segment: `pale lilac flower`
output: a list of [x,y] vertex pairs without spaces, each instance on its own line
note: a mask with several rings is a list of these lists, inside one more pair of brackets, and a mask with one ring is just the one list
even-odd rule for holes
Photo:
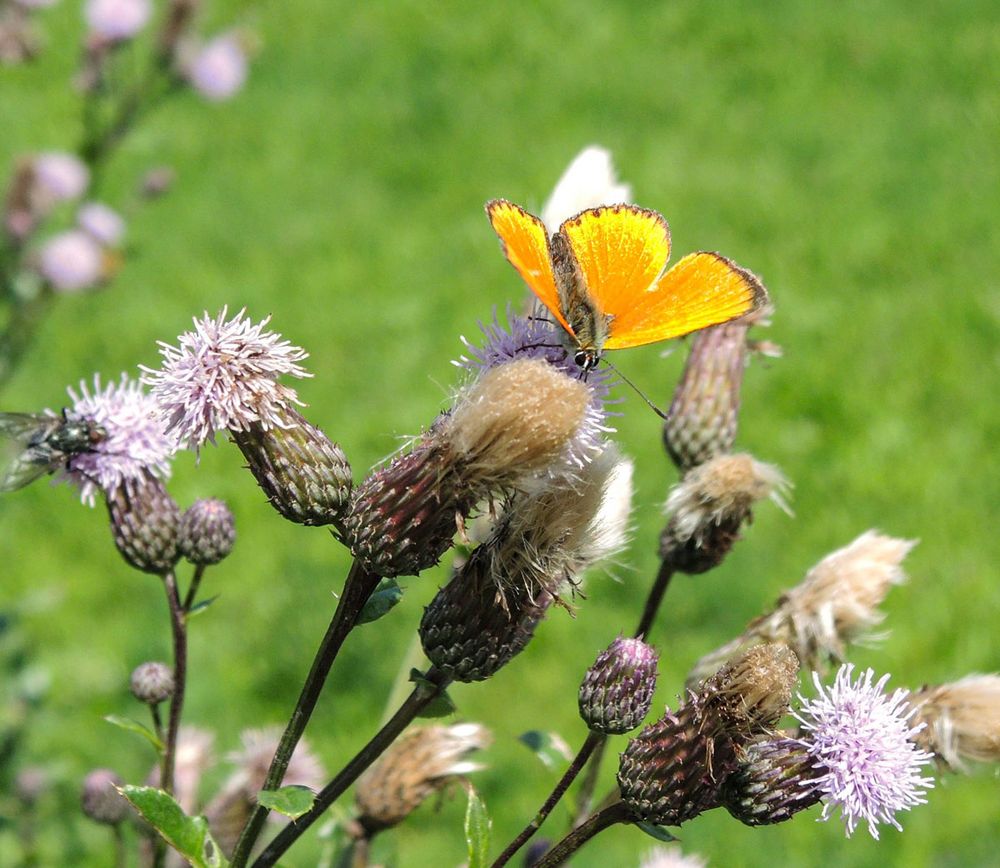
[[638,868],[706,868],[708,860],[697,854],[685,854],[681,849],[680,845],[672,845],[668,846],[657,846],[644,855]]
[[587,147],[576,156],[560,178],[541,212],[542,221],[550,233],[557,232],[562,222],[589,208],[605,205],[631,202],[632,192],[630,186],[617,180],[609,151],[599,146],[593,145]]
[[91,33],[109,41],[121,41],[135,36],[148,22],[152,13],[152,6],[150,0],[87,0],[84,10],[84,16]]
[[63,292],[73,292],[85,289],[94,285],[100,280],[103,270],[103,253],[98,244],[87,234],[79,230],[70,230],[53,236],[40,249],[38,269],[43,278],[49,282],[55,290]]
[[141,384],[123,373],[119,382],[102,386],[99,376],[95,374],[92,389],[81,380],[78,393],[69,387],[68,392],[73,403],[68,412],[69,418],[89,419],[102,428],[106,436],[89,450],[72,457],[59,478],[78,486],[83,502],[93,506],[97,493],[113,491],[126,482],[140,480],[147,472],[163,480],[170,475],[170,461],[177,447],[176,442],[166,432],[157,404],[151,396],[142,389]]
[[102,245],[109,247],[115,247],[121,242],[125,231],[125,221],[117,211],[100,202],[88,202],[81,206],[77,213],[77,226]]
[[266,430],[290,427],[282,410],[292,403],[301,405],[294,390],[276,381],[281,374],[301,378],[312,376],[298,362],[308,357],[308,353],[266,329],[270,316],[255,325],[246,317],[244,308],[227,322],[227,307],[214,320],[206,313],[201,320],[193,319],[195,330],[180,335],[177,348],[161,341],[162,368],[155,370],[142,366],[144,382],[152,387],[153,394],[167,420],[167,428],[182,443],[196,450],[206,442],[214,442],[214,434],[220,430],[248,431],[255,424]]
[[42,194],[53,202],[67,201],[81,196],[88,187],[90,179],[89,170],[82,160],[72,154],[60,152],[39,153],[34,160],[35,178]]
[[231,97],[241,89],[247,77],[248,66],[246,54],[237,33],[226,33],[211,40],[196,54],[187,73],[193,87],[206,98],[213,101],[223,101]]
[[840,667],[832,687],[823,687],[817,672],[812,675],[819,696],[809,701],[800,696],[801,707],[796,715],[805,733],[798,741],[814,759],[814,766],[824,772],[814,782],[824,801],[822,820],[827,820],[834,809],[838,809],[849,837],[860,822],[866,822],[872,838],[879,839],[878,823],[886,823],[901,831],[901,827],[895,816],[896,812],[927,802],[923,790],[933,786],[932,778],[920,776],[921,768],[932,760],[933,755],[919,749],[912,739],[924,725],[910,726],[914,710],[907,702],[908,690],[898,688],[889,696],[883,691],[890,675],[884,675],[873,685],[874,672],[870,669],[852,681],[853,664]]

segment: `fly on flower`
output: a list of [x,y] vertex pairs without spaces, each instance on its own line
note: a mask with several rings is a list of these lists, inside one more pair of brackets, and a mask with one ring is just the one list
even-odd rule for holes
[[766,290],[754,275],[717,253],[699,252],[685,256],[669,269],[670,235],[666,220],[655,211],[624,204],[590,208],[567,220],[550,236],[541,220],[509,201],[497,199],[487,202],[486,211],[507,258],[566,333],[563,341],[580,367],[587,371],[597,365],[604,350],[621,349],[661,341],[732,320],[760,308],[767,300]]
[[88,418],[71,418],[65,410],[60,414],[0,413],[0,491],[13,491],[23,487],[45,474],[55,472],[76,456],[90,452],[108,436],[104,428]]

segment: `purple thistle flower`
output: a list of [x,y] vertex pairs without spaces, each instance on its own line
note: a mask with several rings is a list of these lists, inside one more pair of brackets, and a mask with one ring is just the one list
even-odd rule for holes
[[150,19],[153,10],[150,0],[87,0],[84,10],[84,16],[91,33],[97,36],[114,42],[130,39],[143,29]]
[[71,458],[59,478],[80,488],[81,501],[93,506],[97,492],[111,492],[127,482],[140,480],[147,472],[161,479],[168,478],[170,471],[170,460],[177,448],[175,440],[167,435],[158,407],[151,396],[143,391],[139,382],[130,379],[123,373],[118,383],[110,383],[102,387],[99,376],[95,374],[92,392],[82,380],[78,393],[71,388],[67,389],[74,406],[67,411],[68,418],[83,418],[91,420],[102,428],[107,436],[89,450]]
[[209,41],[194,58],[187,73],[192,86],[203,96],[212,101],[223,101],[235,95],[243,86],[247,77],[248,67],[247,55],[237,33],[225,33]]
[[121,215],[113,209],[105,204],[98,202],[88,202],[81,206],[76,215],[77,225],[93,239],[101,245],[112,247],[117,246],[122,240],[125,230],[125,222]]
[[242,310],[227,322],[225,306],[214,320],[206,313],[201,320],[193,319],[195,330],[180,335],[177,347],[160,341],[163,365],[158,371],[142,366],[144,382],[152,388],[152,392],[167,420],[167,431],[173,433],[181,443],[196,450],[206,442],[214,442],[214,434],[220,430],[248,431],[255,422],[264,430],[295,427],[282,411],[290,404],[301,404],[294,390],[277,382],[278,376],[287,375],[303,378],[312,376],[298,362],[309,356],[304,350],[291,344],[276,333],[264,330],[271,316],[254,325]]
[[914,712],[906,700],[909,690],[897,689],[889,696],[883,691],[890,675],[884,675],[873,685],[874,671],[869,669],[852,682],[853,664],[840,667],[832,687],[824,687],[815,671],[812,678],[820,695],[809,701],[800,696],[801,707],[796,716],[806,734],[799,742],[813,758],[815,767],[824,771],[814,782],[825,801],[821,820],[827,820],[834,808],[838,809],[850,837],[861,820],[867,822],[870,834],[878,840],[878,823],[887,823],[901,831],[895,813],[926,802],[923,790],[933,786],[932,778],[920,776],[921,767],[930,762],[933,755],[919,749],[911,739],[924,725],[910,726],[910,719]]
[[37,155],[34,160],[34,171],[41,193],[54,203],[75,199],[85,193],[90,181],[90,171],[84,162],[75,155],[64,152],[45,152]]
[[461,339],[468,353],[452,363],[478,376],[493,368],[517,359],[540,359],[571,378],[585,383],[591,394],[590,404],[578,433],[568,445],[565,463],[572,469],[579,469],[589,462],[603,447],[602,436],[615,430],[607,425],[609,394],[613,374],[607,368],[585,371],[573,361],[572,354],[564,347],[559,333],[560,327],[541,319],[515,315],[509,309],[507,315],[508,325],[504,326],[495,313],[492,322],[478,324],[486,340],[479,348],[463,336]]
[[77,292],[92,287],[101,279],[103,268],[103,256],[100,246],[86,233],[80,230],[69,230],[50,237],[42,247],[39,254],[38,270],[42,277],[58,292]]

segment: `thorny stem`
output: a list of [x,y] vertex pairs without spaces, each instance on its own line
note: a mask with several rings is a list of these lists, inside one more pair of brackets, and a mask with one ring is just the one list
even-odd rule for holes
[[206,568],[205,564],[198,564],[195,569],[187,593],[186,593],[182,608],[185,614],[189,614],[196,598],[198,589]]
[[169,570],[163,577],[171,619],[174,656],[174,691],[171,701],[161,778],[161,788],[169,793],[173,792],[177,740],[185,693],[187,661],[187,635],[184,611],[181,607],[174,570]]
[[583,768],[594,749],[604,743],[605,737],[599,733],[590,732],[582,747],[545,802],[530,822],[506,848],[492,865],[492,868],[502,868],[537,831]]
[[451,679],[433,666],[413,689],[408,697],[385,725],[326,786],[317,796],[312,807],[308,812],[287,825],[267,846],[253,864],[253,868],[270,868],[288,849],[385,750],[427,705],[443,693]]
[[[345,582],[343,591],[327,631],[320,645],[293,712],[280,741],[261,790],[274,790],[280,787],[295,748],[315,707],[330,669],[346,637],[356,624],[357,618],[379,581],[379,576],[368,573],[356,560]],[[232,868],[242,868],[247,862],[252,849],[263,828],[269,809],[258,804],[250,816],[236,844],[231,861]]]
[[535,863],[535,868],[554,868],[561,865],[574,853],[598,833],[614,825],[631,821],[629,812],[624,803],[618,801],[591,816],[586,822],[574,829],[554,847],[543,855],[541,859]]

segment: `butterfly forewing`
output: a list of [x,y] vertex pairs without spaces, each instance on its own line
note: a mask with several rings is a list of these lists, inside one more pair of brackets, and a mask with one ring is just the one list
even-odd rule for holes
[[667,223],[657,212],[630,205],[615,205],[589,209],[563,223],[559,230],[567,239],[578,263],[590,298],[599,311],[612,317],[610,328],[612,336],[618,331],[618,317],[624,312],[645,304],[645,293],[652,287],[663,272],[670,254],[670,235]]
[[759,308],[767,300],[766,291],[755,276],[717,253],[699,252],[684,257],[668,270],[644,297],[642,302],[620,312],[613,321],[611,334],[605,345],[607,349],[619,349],[642,345],[684,335],[696,330],[729,321]]

